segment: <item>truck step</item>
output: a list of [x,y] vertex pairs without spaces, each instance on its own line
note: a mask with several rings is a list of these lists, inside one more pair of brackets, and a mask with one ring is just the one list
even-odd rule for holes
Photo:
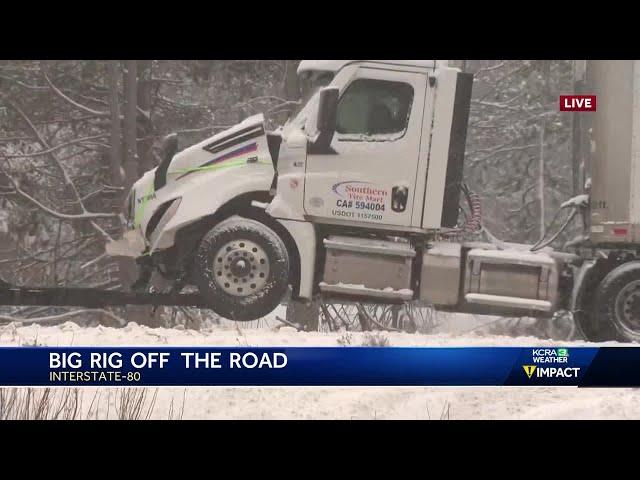
[[413,290],[407,289],[398,290],[388,289],[380,289],[368,288],[363,285],[343,284],[328,284],[322,281],[319,285],[321,291],[325,292],[361,297],[370,297],[382,299],[410,301],[413,297]]
[[552,308],[552,303],[548,301],[525,298],[474,293],[466,293],[465,297],[466,303],[471,303],[478,304],[501,307],[508,307],[526,310],[534,310],[546,312],[550,312]]

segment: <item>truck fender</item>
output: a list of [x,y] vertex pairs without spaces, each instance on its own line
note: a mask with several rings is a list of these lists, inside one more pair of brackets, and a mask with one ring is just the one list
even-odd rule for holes
[[258,191],[268,191],[273,177],[273,170],[271,166],[265,168],[256,173],[257,166],[253,165],[249,176],[244,168],[237,168],[233,175],[226,175],[223,182],[215,182],[204,174],[196,183],[192,182],[176,192],[176,196],[181,198],[179,206],[171,218],[165,223],[162,231],[155,238],[154,249],[163,249],[173,246],[176,232],[188,225],[196,222],[218,211],[220,207],[234,199],[245,194]]
[[573,283],[570,301],[568,305],[573,317],[576,330],[582,337],[588,338],[583,328],[583,322],[589,322],[589,312],[587,311],[588,305],[585,305],[585,297],[589,298],[588,294],[589,288],[593,283],[593,278],[597,273],[596,264],[596,260],[587,260],[578,267],[574,267]]
[[569,306],[572,312],[576,312],[582,309],[582,305],[585,293],[590,283],[588,279],[594,272],[594,268],[596,264],[596,260],[587,260],[579,267],[577,267],[574,273],[574,279],[571,298]]
[[298,249],[300,260],[300,277],[299,296],[307,299],[311,299],[313,292],[313,284],[315,272],[316,250],[316,238],[315,225],[309,222],[290,220],[276,219],[276,221],[284,227],[289,233],[293,239]]

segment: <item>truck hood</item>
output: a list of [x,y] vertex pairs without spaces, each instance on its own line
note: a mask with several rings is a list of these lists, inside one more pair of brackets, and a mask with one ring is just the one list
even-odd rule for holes
[[178,153],[170,161],[161,163],[158,167],[145,173],[133,186],[129,217],[134,226],[146,231],[146,225],[158,207],[175,198],[191,195],[198,191],[200,196],[204,190],[212,195],[223,190],[236,182],[242,181],[249,183],[246,175],[266,176],[270,183],[274,173],[274,168],[269,150],[263,115],[259,114],[248,118],[242,122]]
[[157,190],[173,182],[179,182],[197,172],[210,171],[234,166],[260,160],[270,161],[267,149],[267,158],[261,158],[260,152],[261,146],[266,145],[266,134],[263,115],[259,114],[248,118],[242,122],[178,153],[165,165],[161,164],[154,172],[155,182],[154,189]]

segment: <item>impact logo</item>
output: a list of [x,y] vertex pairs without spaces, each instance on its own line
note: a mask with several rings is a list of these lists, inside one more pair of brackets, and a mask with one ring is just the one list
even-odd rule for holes
[[523,369],[530,380],[535,374],[536,378],[577,378],[580,371],[580,367],[568,367],[564,368],[554,367],[540,367],[536,365],[523,365]]
[[533,365],[522,365],[523,369],[528,378],[531,379],[535,376],[537,378],[577,378],[580,371],[580,367],[555,367],[536,365],[537,364],[567,364],[569,357],[569,350],[565,348],[559,348],[555,349],[547,348],[532,349],[532,357]]

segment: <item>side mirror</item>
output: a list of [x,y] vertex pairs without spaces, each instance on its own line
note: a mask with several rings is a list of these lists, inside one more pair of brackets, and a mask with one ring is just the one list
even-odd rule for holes
[[156,191],[166,185],[168,168],[172,160],[178,149],[178,133],[172,133],[163,138],[160,148],[161,152],[159,160],[160,161],[156,170],[154,180],[154,187]]
[[339,98],[339,87],[325,87],[320,90],[316,124],[318,134],[313,144],[315,151],[324,151],[328,150],[336,129],[337,115],[337,110]]
[[163,138],[162,143],[161,142],[162,160],[164,162],[170,162],[178,149],[178,133],[172,133]]

